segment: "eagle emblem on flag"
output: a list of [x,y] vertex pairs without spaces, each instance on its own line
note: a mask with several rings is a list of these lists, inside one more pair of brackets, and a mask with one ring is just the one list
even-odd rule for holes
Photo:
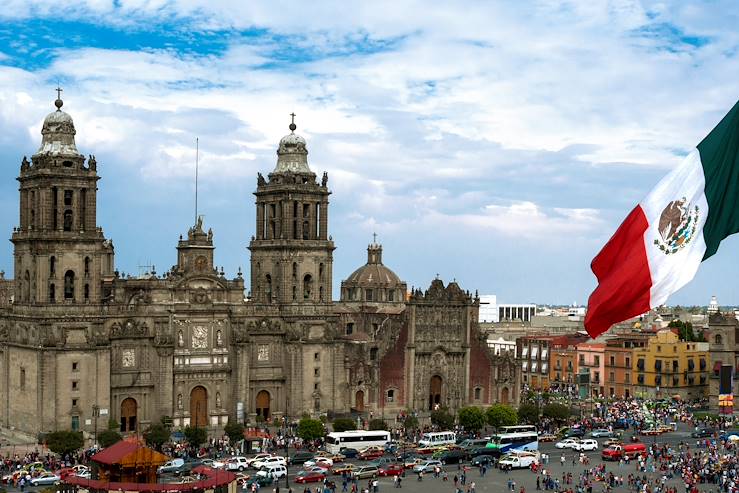
[[659,238],[654,240],[654,244],[667,255],[676,253],[687,245],[694,238],[699,215],[699,207],[689,203],[684,196],[680,199],[671,201],[667,205],[663,210],[660,216],[658,226]]

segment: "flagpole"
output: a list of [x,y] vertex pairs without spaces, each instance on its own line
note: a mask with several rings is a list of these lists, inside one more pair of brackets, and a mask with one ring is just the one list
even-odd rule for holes
[[199,138],[196,137],[196,157],[195,180],[195,221],[197,224],[198,214],[198,179],[199,157]]

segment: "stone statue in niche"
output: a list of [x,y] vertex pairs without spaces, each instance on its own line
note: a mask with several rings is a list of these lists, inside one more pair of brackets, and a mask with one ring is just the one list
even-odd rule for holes
[[218,347],[221,347],[223,344],[222,333],[219,329],[216,334],[216,343]]
[[180,330],[178,332],[178,346],[180,347],[184,347],[184,339],[183,332],[184,331]]
[[177,409],[182,410],[183,406],[182,399],[182,394],[178,394],[177,399]]
[[219,392],[216,392],[216,408],[220,409],[221,407],[221,396]]

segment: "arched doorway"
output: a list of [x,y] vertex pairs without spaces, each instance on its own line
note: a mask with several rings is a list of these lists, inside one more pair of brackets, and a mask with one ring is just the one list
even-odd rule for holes
[[129,396],[121,402],[120,423],[120,432],[135,432],[137,427],[137,401]]
[[262,416],[266,420],[270,417],[270,408],[271,398],[270,394],[266,390],[262,390],[257,394],[256,399],[256,412],[258,416]]
[[501,391],[501,395],[500,400],[502,404],[508,404],[509,402],[509,390],[507,387],[503,387]]
[[429,410],[434,410],[438,406],[439,408],[441,404],[442,382],[443,384],[442,378],[438,375],[431,376],[430,383],[429,406]]
[[197,386],[192,389],[190,396],[190,426],[195,427],[207,427],[208,421],[207,390],[201,386]]
[[355,407],[356,411],[361,412],[365,411],[364,410],[364,391],[360,390],[356,392],[355,399]]

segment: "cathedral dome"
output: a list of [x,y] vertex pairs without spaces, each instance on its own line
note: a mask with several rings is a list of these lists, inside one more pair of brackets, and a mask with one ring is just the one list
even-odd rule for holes
[[382,246],[376,243],[368,245],[368,260],[366,264],[353,272],[346,280],[342,281],[342,301],[354,301],[397,302],[402,301],[405,295],[406,285],[391,269],[382,264]]
[[57,110],[48,114],[44,120],[41,133],[42,135],[42,141],[36,155],[48,155],[64,157],[76,157],[80,156],[75,143],[75,136],[76,132],[72,117],[67,113],[61,110],[63,103],[62,99],[56,99],[55,104]]
[[276,167],[272,173],[287,173],[310,174],[311,171],[308,165],[307,158],[308,153],[305,139],[301,136],[294,133],[297,127],[294,122],[289,125],[291,133],[285,136],[280,140],[277,152],[278,157]]

